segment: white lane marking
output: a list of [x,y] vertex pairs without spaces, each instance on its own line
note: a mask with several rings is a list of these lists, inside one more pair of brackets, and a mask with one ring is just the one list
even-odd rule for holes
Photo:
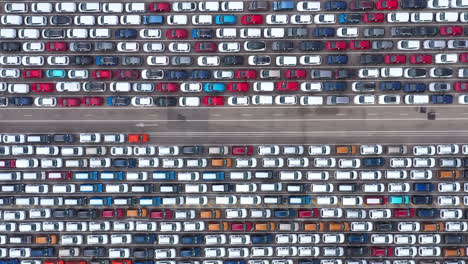
[[344,116],[349,114],[346,113],[338,113],[335,115],[340,116]]

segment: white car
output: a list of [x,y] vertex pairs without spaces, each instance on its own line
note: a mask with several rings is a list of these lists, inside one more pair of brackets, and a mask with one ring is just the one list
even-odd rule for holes
[[191,48],[191,47],[190,43],[175,42],[171,42],[168,47],[171,52],[190,52]]
[[275,104],[280,105],[293,105],[297,104],[298,101],[297,96],[293,95],[277,95],[279,96],[275,96]]
[[444,54],[436,54],[434,58],[435,58],[435,63],[445,64],[456,63],[458,62],[458,54],[452,53],[448,53]]
[[419,40],[401,40],[397,42],[397,49],[402,50],[419,50],[421,45]]
[[378,144],[374,145],[362,145],[360,148],[360,153],[363,155],[369,155],[382,154],[383,150],[383,149],[382,145]]
[[389,78],[393,78],[402,77],[403,75],[403,68],[399,67],[384,67],[386,68],[381,68],[381,76],[384,77]]
[[450,0],[428,0],[427,3],[428,8],[433,9],[446,9],[450,7]]
[[37,97],[34,99],[34,103],[36,106],[43,107],[53,107],[57,105],[57,101],[56,97]]
[[312,15],[292,15],[290,20],[292,24],[312,24],[313,22],[313,20]]
[[241,106],[249,105],[250,103],[250,97],[248,96],[230,96],[227,101],[229,105],[243,105]]
[[[140,37],[143,38],[161,38],[162,33],[161,30],[162,29],[141,29],[139,32]],[[147,44],[146,42],[145,44]]]
[[358,74],[359,78],[377,78],[380,76],[380,72],[379,68],[362,68],[364,69],[359,69]]
[[333,14],[319,14],[314,16],[314,23],[317,24],[329,24],[336,23],[336,16]]
[[166,18],[168,25],[185,25],[188,23],[188,19],[187,15],[167,15]]
[[[322,63],[322,59],[320,55],[304,55],[299,57],[299,63],[302,65],[319,65]],[[302,86],[302,83],[301,84]]]
[[321,2],[319,1],[301,1],[297,3],[296,7],[298,11],[320,11],[321,9]]
[[218,44],[218,51],[221,52],[239,52],[241,48],[241,45],[238,43],[240,42],[222,42]]
[[410,13],[406,12],[393,12],[387,14],[387,22],[400,23],[405,23],[409,22],[410,18]]
[[414,146],[413,149],[413,154],[416,155],[435,155],[436,153],[436,147],[434,146]]
[[400,96],[398,95],[379,95],[378,99],[378,103],[381,104],[400,104],[401,100]]
[[137,42],[119,42],[117,45],[117,50],[121,52],[138,52],[139,50],[139,43]]
[[395,248],[394,252],[395,256],[402,257],[415,257],[417,254],[417,247],[395,247]]
[[197,58],[197,62],[199,66],[217,66],[219,65],[221,61],[219,56],[201,56]]
[[289,21],[289,16],[284,14],[280,15],[271,15],[271,14],[266,16],[266,23],[269,24],[287,24]]
[[413,161],[413,166],[418,168],[421,167],[434,167],[435,165],[435,159],[433,158],[414,158]]
[[354,103],[357,104],[375,104],[376,102],[376,96],[374,95],[356,95],[354,98]]
[[262,166],[266,168],[279,167],[283,167],[284,165],[284,159],[282,158],[263,158],[262,161]]
[[341,27],[337,29],[336,33],[338,37],[357,37],[359,34],[358,28],[356,27]]

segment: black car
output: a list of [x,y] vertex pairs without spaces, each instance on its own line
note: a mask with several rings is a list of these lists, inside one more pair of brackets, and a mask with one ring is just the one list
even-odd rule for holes
[[177,98],[175,97],[168,96],[166,97],[156,97],[154,101],[155,105],[162,106],[160,107],[176,106],[177,104]]
[[356,74],[355,70],[347,69],[343,69],[341,70],[336,70],[335,73],[335,78],[338,79],[347,79],[352,78],[356,76]]
[[354,91],[363,92],[370,92],[375,91],[376,87],[376,83],[374,82],[357,82],[353,85],[353,89]]
[[425,0],[404,0],[400,2],[400,7],[404,9],[422,9],[427,8],[427,1]]
[[92,65],[94,62],[94,57],[92,56],[71,56],[70,61],[72,65],[84,66],[88,65]]
[[21,51],[22,48],[21,43],[17,42],[1,42],[0,45],[0,50],[6,52],[10,52]]
[[380,64],[384,63],[384,56],[380,54],[364,54],[360,56],[360,63],[363,64]]
[[248,6],[248,10],[251,11],[263,11],[268,10],[269,7],[268,2],[269,1],[250,1]]
[[427,70],[423,68],[411,68],[407,70],[407,75],[412,78],[418,78],[423,77],[427,75]]
[[369,252],[369,248],[367,247],[347,247],[346,250],[346,256],[353,257],[363,257],[368,256]]
[[60,26],[70,25],[72,22],[72,18],[71,16],[61,15],[50,16],[50,23],[53,25],[62,25]]
[[116,48],[116,46],[114,42],[108,42],[102,41],[104,42],[99,41],[94,43],[94,47],[95,51],[114,51]]
[[61,29],[44,29],[42,34],[44,38],[54,39],[61,38],[65,38],[66,35],[65,30]]
[[465,239],[464,235],[460,234],[446,234],[444,235],[443,236],[443,240],[445,244],[461,244],[465,243]]
[[250,51],[260,50],[264,50],[266,47],[266,45],[264,41],[247,41],[245,45],[246,49]]
[[33,98],[31,97],[10,97],[9,100],[9,104],[17,106],[29,106],[33,104]]
[[287,28],[287,36],[290,37],[299,38],[306,37],[308,34],[308,30],[307,28],[299,27],[289,27],[291,28]]
[[420,26],[418,27],[414,27],[413,31],[413,35],[417,37],[426,37],[435,36],[437,35],[439,31],[437,27],[431,26]]
[[133,250],[133,257],[136,258],[146,259],[147,258],[154,258],[154,250],[152,249],[141,249],[137,248]]
[[165,76],[165,72],[163,70],[155,69],[150,69],[145,72],[145,77],[148,79],[161,79]]
[[431,208],[417,208],[416,211],[416,216],[419,218],[435,218],[439,216],[439,212],[437,209]]
[[272,50],[275,51],[290,51],[294,49],[294,45],[292,41],[274,41],[272,44]]
[[435,76],[433,77],[451,77],[453,74],[453,69],[451,68],[435,68],[433,72],[431,73]]
[[56,143],[71,143],[75,142],[75,136],[72,134],[54,134],[52,137],[52,141]]
[[299,48],[302,51],[320,51],[324,49],[325,45],[323,42],[319,41],[302,41]]
[[83,249],[83,256],[86,257],[103,257],[106,255],[106,251],[104,247],[88,247]]
[[243,56],[236,56],[233,55],[229,56],[224,56],[223,59],[223,64],[226,65],[240,65],[244,64],[244,60]]
[[88,210],[78,210],[77,215],[78,218],[83,219],[95,219],[99,218],[99,212],[95,209],[90,209]]
[[83,85],[83,90],[89,92],[102,92],[106,91],[106,83],[104,82],[85,82]]
[[370,1],[357,0],[359,1],[354,1],[350,3],[348,9],[352,11],[360,11],[369,10],[374,8],[374,2]]
[[74,209],[56,209],[52,211],[52,216],[55,218],[73,218],[77,216],[77,211]]
[[411,198],[411,202],[416,205],[425,204],[427,204],[428,205],[433,203],[433,199],[432,196],[426,195],[413,195]]
[[394,37],[409,36],[413,36],[414,34],[414,27],[392,27],[391,30],[391,36]]
[[0,106],[7,106],[8,104],[8,98],[6,97],[0,97]]
[[71,51],[82,52],[89,52],[93,50],[93,46],[91,42],[75,42],[70,45],[70,49]]
[[193,58],[190,56],[172,56],[171,59],[171,64],[177,66],[185,66],[192,65],[193,63]]
[[202,146],[196,145],[198,146],[183,146],[182,148],[182,152],[183,154],[194,155],[203,154],[204,152],[204,147]]
[[374,230],[378,232],[389,232],[393,231],[394,227],[392,222],[375,222],[374,225]]
[[367,27],[369,28],[365,28],[363,33],[365,37],[383,37],[385,34],[385,29],[380,27]]

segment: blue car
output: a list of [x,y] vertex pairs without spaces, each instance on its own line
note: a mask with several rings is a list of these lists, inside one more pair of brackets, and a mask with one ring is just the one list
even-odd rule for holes
[[199,248],[183,248],[181,249],[180,250],[180,257],[200,257],[201,255],[201,249]]
[[107,97],[107,105],[112,106],[126,106],[130,105],[131,99],[129,96],[109,96],[111,97]]
[[347,83],[345,82],[324,82],[323,85],[323,91],[345,91],[347,88]]
[[310,196],[289,196],[288,199],[288,204],[293,205],[305,205],[310,204],[311,198],[310,200]]
[[224,180],[225,178],[225,173],[223,172],[219,172],[213,171],[215,172],[202,172],[202,179],[205,180]]
[[325,4],[325,9],[329,11],[346,10],[347,6],[347,3],[344,1],[326,1]]
[[12,259],[8,260],[0,260],[0,264],[20,264],[20,261],[16,259]]
[[9,102],[11,105],[22,106],[28,106],[33,104],[33,98],[31,97],[11,97],[9,98]]
[[96,56],[96,65],[99,66],[114,66],[118,65],[119,60],[117,56]]
[[224,259],[223,264],[245,264],[247,263],[243,260],[225,260]]
[[187,72],[184,70],[166,70],[164,74],[165,78],[169,80],[177,80],[186,79],[187,77]]
[[336,35],[336,31],[335,28],[327,27],[317,27],[313,29],[313,35],[316,37],[331,37]]
[[273,10],[276,11],[290,11],[294,10],[295,6],[295,5],[294,1],[290,0],[276,0],[278,1],[274,1],[273,6]]
[[453,97],[454,96],[445,94],[446,95],[431,95],[431,102],[434,104],[452,104],[453,102]]
[[119,159],[114,159],[112,162],[114,167],[132,168],[135,168],[136,166],[136,160],[135,158],[131,158],[125,159],[126,158],[123,158]]
[[143,16],[143,23],[146,24],[162,24],[164,23],[164,19],[163,16],[159,15],[145,15],[147,16]]
[[195,28],[197,29],[192,29],[191,34],[192,32],[192,38],[197,39],[209,39],[213,38],[214,34],[214,33],[213,29],[201,28]]
[[416,216],[422,218],[435,218],[439,216],[439,210],[434,208],[417,208],[416,211]]
[[348,235],[348,243],[357,244],[368,243],[369,239],[369,236],[366,234],[352,234]]
[[217,15],[215,18],[215,23],[219,25],[225,25],[232,24],[236,24],[236,16],[234,15]]
[[47,248],[32,248],[30,253],[31,257],[54,257],[55,253],[55,249],[51,247]]
[[400,81],[384,81],[379,83],[379,89],[382,91],[394,91],[401,90],[402,86],[402,85]]
[[203,87],[204,91],[207,92],[223,92],[227,89],[226,88],[225,84],[221,83],[205,83]]
[[404,92],[413,93],[418,93],[425,92],[426,90],[426,84],[422,83],[405,83],[404,88],[403,86],[403,90]]
[[115,33],[115,37],[117,38],[132,39],[136,39],[138,35],[138,31],[135,29],[116,29]]
[[181,243],[184,244],[203,244],[204,242],[204,236],[202,235],[196,235],[192,236],[182,236]]
[[430,192],[434,191],[434,184],[432,183],[414,183],[413,186],[413,190],[417,192]]
[[155,171],[153,172],[152,173],[152,179],[155,180],[175,180],[175,172],[173,171]]
[[133,236],[133,242],[137,244],[151,244],[155,243],[156,239],[156,236],[153,234],[137,234]]
[[252,244],[265,244],[272,243],[273,239],[273,235],[251,235],[251,240]]
[[346,55],[328,55],[326,58],[327,65],[328,64],[347,64],[348,62],[348,56]]
[[363,164],[365,167],[369,167],[382,166],[385,164],[385,159],[383,158],[364,158],[363,160]]
[[278,218],[288,218],[295,217],[296,215],[296,210],[292,209],[278,209],[274,211],[274,216]]
[[362,17],[361,14],[357,13],[343,13],[338,16],[339,23],[344,24],[356,23],[360,23],[362,19],[360,18]]
[[426,195],[413,195],[412,198],[412,203],[416,205],[423,204],[431,204],[433,203],[433,199],[432,196]]
[[210,79],[211,77],[211,71],[205,70],[195,70],[191,72],[190,77],[192,79]]
[[132,263],[137,264],[154,264],[154,261],[148,260],[136,260]]

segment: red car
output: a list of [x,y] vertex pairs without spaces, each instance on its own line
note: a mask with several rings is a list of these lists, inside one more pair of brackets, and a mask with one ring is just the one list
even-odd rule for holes
[[391,247],[371,247],[371,256],[376,257],[388,257],[393,256],[393,248]]
[[278,91],[298,91],[299,89],[299,83],[297,82],[289,82],[281,81],[276,83],[276,87]]
[[256,79],[257,77],[257,71],[255,70],[240,70],[240,69],[235,72],[235,74],[236,78],[241,79]]
[[46,43],[45,47],[47,51],[67,51],[68,49],[68,44],[65,42],[50,42]]
[[461,53],[459,58],[460,62],[464,62],[464,63],[468,62],[468,53]]
[[176,83],[158,83],[156,86],[157,91],[162,92],[177,92],[178,90],[178,84]]
[[290,70],[286,70],[285,74],[286,78],[291,79],[305,79],[307,74],[306,70],[294,70],[288,69]]
[[104,104],[104,98],[102,97],[89,97],[87,96],[82,98],[81,103],[86,106],[100,106]]
[[414,217],[415,215],[415,209],[413,208],[395,208],[397,209],[393,209],[393,217],[398,218],[405,218]]
[[127,139],[128,143],[145,143],[149,141],[149,135],[147,134],[128,134]]
[[413,64],[432,64],[433,60],[433,59],[432,55],[416,54],[410,56],[410,62]]
[[54,90],[54,83],[33,83],[32,86],[32,91],[35,92],[53,92]]
[[22,72],[24,78],[43,78],[43,74],[42,70],[34,69],[26,69],[28,70],[23,70],[23,74]]
[[87,262],[85,261],[66,261],[65,264],[87,264]]
[[369,23],[381,23],[385,21],[385,17],[384,13],[365,13],[363,17],[363,21]]
[[459,26],[445,26],[441,28],[440,27],[440,31],[441,35],[448,36],[458,36],[463,34],[463,27]]
[[232,154],[235,155],[249,155],[249,156],[253,154],[253,152],[254,148],[251,146],[232,146]]
[[462,92],[468,92],[468,82],[456,82],[454,88],[455,91]]
[[299,209],[298,212],[298,217],[301,218],[318,218],[320,216],[319,209],[315,208],[311,209]]
[[67,180],[71,179],[72,175],[73,174],[69,171],[55,171],[51,172],[47,172],[46,174],[46,178],[49,180]]
[[346,50],[347,48],[347,42],[345,41],[329,41],[328,43],[327,41],[325,48],[328,50],[333,51]]
[[1,159],[0,162],[0,168],[15,168],[16,166],[16,160],[14,159]]
[[249,90],[249,83],[245,82],[230,82],[232,83],[228,83],[227,90],[231,92],[248,92]]
[[112,70],[94,70],[92,73],[93,78],[98,79],[112,79]]
[[112,260],[111,264],[133,264],[133,261],[131,260]]
[[406,63],[406,56],[404,55],[400,55],[393,54],[389,55],[385,55],[384,58],[384,62],[387,64],[402,64]]
[[213,42],[196,42],[194,46],[195,51],[198,52],[216,52],[217,48],[216,44]]
[[378,0],[376,4],[376,9],[381,10],[393,10],[398,8],[398,0]]
[[131,80],[133,79],[134,80],[139,78],[140,72],[139,70],[117,70],[116,72],[116,76],[118,79]]
[[241,21],[243,25],[254,25],[263,24],[263,16],[261,15],[244,15],[243,17],[242,15]]
[[206,96],[202,99],[202,103],[207,106],[220,106],[224,105],[224,97],[222,96]]
[[171,6],[170,3],[164,2],[160,2],[156,3],[150,3],[148,6],[148,10],[151,12],[168,12],[171,10]]
[[166,33],[166,37],[170,39],[186,39],[188,35],[188,34],[187,30],[183,29],[168,29]]
[[101,214],[103,218],[112,218],[116,217],[119,218],[123,218],[124,216],[124,210],[122,209],[104,209],[103,211],[102,209],[102,214]]
[[45,264],[63,264],[66,263],[62,260],[46,260],[42,263]]
[[76,107],[80,106],[81,102],[81,99],[77,97],[61,97],[58,99],[58,103],[60,106],[67,107]]
[[367,40],[353,40],[355,41],[351,41],[350,45],[350,49],[355,50],[366,50],[371,48],[371,42]]
[[155,219],[169,219],[173,217],[172,211],[168,209],[164,209],[166,210],[152,210],[150,213],[150,218]]
[[246,223],[238,222],[232,222],[231,225],[231,231],[239,231],[243,232],[248,231],[252,231],[253,229],[253,224],[250,222],[244,222]]

